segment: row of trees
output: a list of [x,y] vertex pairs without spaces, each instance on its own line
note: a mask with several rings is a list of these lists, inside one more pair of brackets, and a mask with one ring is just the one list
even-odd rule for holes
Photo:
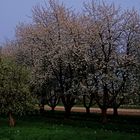
[[33,22],[30,24],[19,24],[16,29],[16,40],[12,41],[6,43],[3,52],[4,56],[9,56],[19,66],[27,67],[31,74],[30,83],[30,92],[33,93],[41,98],[42,108],[44,105],[44,99],[47,98],[47,103],[54,109],[60,99],[63,104],[66,112],[66,116],[69,116],[71,109],[80,98],[83,101],[87,111],[88,112],[94,101],[102,111],[103,122],[106,122],[107,108],[113,108],[116,114],[119,107],[121,105],[132,100],[139,103],[140,75],[140,31],[140,15],[134,9],[130,10],[122,11],[114,6],[114,4],[99,3],[94,1],[84,4],[84,11],[80,13],[77,13],[70,8],[64,7],[66,6],[54,0],[50,0],[48,6],[47,4],[43,7],[39,6],[35,6],[32,11],[33,15],[32,14]]

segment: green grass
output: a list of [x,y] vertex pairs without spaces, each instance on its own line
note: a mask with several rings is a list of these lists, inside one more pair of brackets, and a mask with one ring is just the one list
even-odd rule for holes
[[[71,118],[69,119],[64,119],[63,117],[63,113],[59,112],[60,113],[56,112],[54,119],[49,113],[43,117],[39,116],[30,116],[22,118],[17,117],[17,123],[16,127],[12,128],[11,128],[7,125],[7,121],[4,116],[0,118],[0,140],[139,140],[140,138],[139,130],[140,126],[136,124],[121,123],[110,122],[106,125],[103,125],[97,121],[99,116],[95,116],[93,120],[93,116],[89,117],[87,117],[82,114],[72,114]],[[122,120],[125,118],[121,118],[118,120]],[[126,118],[127,121],[131,118]],[[137,131],[131,131],[129,130],[134,130],[133,129]]]

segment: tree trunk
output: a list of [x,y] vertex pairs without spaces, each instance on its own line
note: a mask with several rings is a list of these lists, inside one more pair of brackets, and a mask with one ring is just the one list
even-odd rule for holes
[[10,111],[9,116],[9,125],[10,127],[14,127],[15,125],[15,121],[13,117],[12,118],[12,113]]
[[86,107],[86,112],[88,116],[90,113],[90,107]]
[[73,108],[68,106],[66,107],[65,108],[65,117],[68,118],[69,118],[69,117],[71,113],[71,108]]
[[118,108],[113,108],[113,114],[114,116],[118,116]]
[[55,107],[53,105],[51,108],[52,113],[53,112],[54,112]]
[[44,106],[42,103],[40,106],[40,114],[44,114],[45,111]]
[[104,108],[100,110],[102,110],[102,122],[103,124],[107,123],[107,110],[108,109]]

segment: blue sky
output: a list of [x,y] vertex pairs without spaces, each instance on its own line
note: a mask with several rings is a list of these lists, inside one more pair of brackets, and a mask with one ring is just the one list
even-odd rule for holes
[[[2,43],[6,40],[4,39],[12,39],[14,36],[14,32],[16,25],[20,22],[31,22],[31,18],[30,18],[32,14],[31,11],[32,7],[36,5],[37,4],[44,4],[44,2],[45,0],[0,0],[0,43]],[[113,2],[117,5],[120,5],[122,8],[127,9],[125,8],[130,8],[135,7],[140,13],[140,0],[104,0],[109,3]],[[82,3],[87,1],[89,0],[58,0],[64,2],[68,7],[72,7],[77,10],[80,10],[82,6]],[[47,1],[49,0],[46,0]]]

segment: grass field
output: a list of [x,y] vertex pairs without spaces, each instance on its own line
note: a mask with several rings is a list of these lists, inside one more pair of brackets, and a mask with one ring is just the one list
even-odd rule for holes
[[17,117],[17,123],[15,127],[11,128],[7,125],[7,121],[4,116],[0,118],[0,140],[139,140],[140,136],[139,132],[140,128],[139,124],[137,124],[136,120],[139,120],[139,118],[135,118],[134,124],[132,123],[128,124],[128,122],[132,120],[130,118],[126,118],[124,123],[118,121],[120,120],[120,121],[124,120],[124,118],[118,119],[117,122],[109,122],[108,124],[104,125],[98,122],[98,116],[95,116],[95,119],[91,119],[93,118],[93,116],[89,117],[87,117],[82,114],[76,115],[74,113],[70,119],[64,119],[61,114],[55,114],[55,118],[51,117],[51,115],[47,115],[42,117],[38,115],[36,116],[30,116],[22,118]]

